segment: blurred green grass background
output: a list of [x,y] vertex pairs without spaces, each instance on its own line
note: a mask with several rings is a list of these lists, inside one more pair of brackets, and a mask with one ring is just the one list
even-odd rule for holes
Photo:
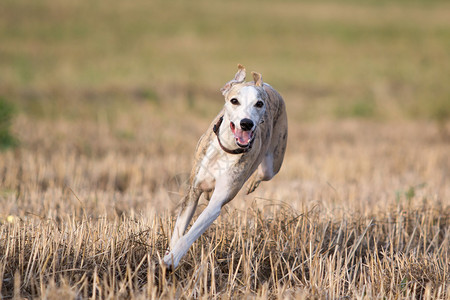
[[333,1],[179,1],[141,0],[130,1],[2,0],[0,12],[0,96],[18,106],[21,111],[34,116],[70,116],[77,119],[86,117],[98,109],[121,110],[148,102],[164,111],[180,104],[193,110],[206,118],[211,118],[222,104],[219,88],[233,76],[237,63],[243,63],[248,69],[261,72],[264,79],[278,89],[286,99],[291,120],[338,119],[352,117],[386,120],[399,119],[429,119],[444,121],[450,117],[450,1],[405,1],[353,1],[349,0]]

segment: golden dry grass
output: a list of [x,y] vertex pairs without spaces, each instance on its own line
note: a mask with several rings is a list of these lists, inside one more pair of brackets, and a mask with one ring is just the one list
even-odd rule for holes
[[[218,1],[202,0],[193,2],[153,0],[117,1],[3,0],[0,11],[0,101],[12,102],[17,109],[11,132],[21,144],[0,154],[0,298],[78,299],[83,298],[267,298],[446,299],[450,298],[449,253],[450,220],[449,67],[450,6],[447,1],[434,0],[394,1],[371,0],[365,1]],[[181,198],[197,140],[223,104],[218,88],[231,78],[238,62],[259,72],[286,97],[289,119],[289,142],[282,172],[250,196],[238,195],[224,210],[219,218],[192,247],[175,272],[168,273],[158,265],[171,235],[177,203]],[[208,203],[202,199],[200,210]]]
[[[101,117],[91,121],[33,119],[25,115],[18,115],[14,128],[22,142],[21,147],[0,154],[2,168],[1,195],[0,273],[2,297],[81,298],[234,298],[244,296],[259,298],[418,298],[445,299],[449,294],[449,190],[448,179],[450,146],[433,124],[412,122],[382,123],[363,121],[318,122],[311,123],[291,122],[289,146],[282,172],[273,181],[263,184],[252,196],[239,195],[225,208],[217,221],[194,245],[173,274],[159,268],[159,260],[166,248],[174,221],[173,210],[181,196],[182,184],[189,170],[195,143],[210,120],[191,113],[185,114],[183,120],[164,126],[165,122],[187,111],[181,107],[162,115],[152,113],[155,105],[139,103],[125,112],[117,112],[113,123]],[[118,130],[129,130],[134,136],[125,135]]]

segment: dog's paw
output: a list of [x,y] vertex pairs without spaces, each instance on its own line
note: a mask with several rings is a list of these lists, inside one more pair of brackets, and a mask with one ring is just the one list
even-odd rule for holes
[[173,254],[168,251],[164,257],[162,263],[163,261],[163,265],[170,271],[173,271],[177,266],[175,261],[174,260]]
[[254,181],[253,179],[249,185],[247,192],[247,195],[251,193],[256,190],[256,189],[259,185],[261,182],[261,180],[258,180],[254,179]]
[[164,260],[161,265],[161,266],[167,270],[167,271],[172,272],[174,269],[172,265],[171,264],[167,264]]

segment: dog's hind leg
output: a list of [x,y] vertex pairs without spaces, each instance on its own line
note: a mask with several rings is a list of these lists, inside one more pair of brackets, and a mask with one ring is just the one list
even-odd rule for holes
[[252,193],[259,185],[262,181],[267,181],[271,179],[272,179],[275,174],[274,169],[274,162],[273,155],[272,153],[268,153],[263,159],[258,168],[254,173],[249,180],[249,183],[247,193],[248,194]]
[[196,209],[199,198],[201,196],[202,192],[199,188],[190,187],[187,195],[183,199],[179,214],[175,225],[170,244],[170,249],[172,249],[176,243],[184,233],[192,218]]

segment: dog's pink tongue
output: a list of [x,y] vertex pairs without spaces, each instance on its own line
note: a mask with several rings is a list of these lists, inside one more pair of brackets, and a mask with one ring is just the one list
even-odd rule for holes
[[234,134],[237,139],[238,142],[242,145],[247,145],[249,142],[251,138],[251,131],[244,131],[240,129],[236,128]]

